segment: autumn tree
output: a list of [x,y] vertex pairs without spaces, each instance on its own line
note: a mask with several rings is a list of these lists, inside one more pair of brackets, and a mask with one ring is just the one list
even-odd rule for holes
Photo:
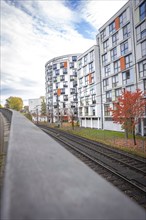
[[126,90],[122,92],[121,96],[119,97],[117,102],[114,103],[114,109],[110,109],[112,113],[113,120],[114,122],[122,125],[122,129],[125,129],[125,131],[131,131],[131,132],[133,135],[134,145],[136,145],[135,130],[135,126],[138,124],[139,118],[143,116],[145,111],[146,103],[145,98],[144,100],[144,95],[142,91],[138,89],[136,92],[131,92]]
[[18,111],[22,110],[23,106],[23,100],[19,97],[11,97],[13,96],[9,97],[10,98],[6,99],[6,102],[5,106],[8,108],[13,109]]

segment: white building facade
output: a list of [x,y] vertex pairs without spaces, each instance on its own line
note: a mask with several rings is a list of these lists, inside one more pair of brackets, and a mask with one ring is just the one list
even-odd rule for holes
[[80,125],[80,126],[84,127],[88,127],[100,129],[102,128],[101,107],[101,88],[100,84],[101,78],[99,70],[99,52],[98,47],[96,44],[78,57],[78,114]]
[[68,54],[70,55],[65,55],[54,58],[48,61],[45,66],[45,70],[46,92],[46,101],[48,114],[49,122],[53,122],[68,121],[69,119],[69,115],[73,114],[76,119],[77,115],[77,58],[79,54]]
[[[98,45],[100,49],[100,64],[102,96],[103,129],[110,130],[121,131],[121,126],[117,124],[113,123],[111,115],[109,108],[113,108],[113,104],[121,94],[121,92],[125,89],[130,91],[134,91],[138,88],[142,90],[142,91],[146,91],[146,38],[146,2],[142,0],[137,1],[129,1],[104,25],[99,29],[99,33],[96,37]],[[146,121],[145,117],[141,121],[140,125],[137,129],[137,132],[142,134],[142,135],[146,134]]]

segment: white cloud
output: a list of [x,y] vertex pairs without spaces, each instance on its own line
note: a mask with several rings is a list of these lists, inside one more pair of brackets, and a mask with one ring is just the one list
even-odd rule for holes
[[[99,22],[103,16],[98,8],[101,3],[100,1],[91,1],[83,2],[85,7],[76,11],[71,10],[64,5],[64,1],[17,1],[22,4],[18,8],[3,1],[1,3],[1,33],[2,37],[1,44],[1,59],[2,89],[2,98],[3,105],[7,97],[12,96],[20,96],[24,99],[35,98],[45,94],[45,64],[48,60],[60,55],[74,53],[82,53],[96,43],[95,40],[85,38],[82,34],[77,31],[76,24],[80,25],[80,22],[84,19],[97,28],[101,22]],[[8,92],[10,87],[10,93]],[[7,75],[7,77],[2,75]]]

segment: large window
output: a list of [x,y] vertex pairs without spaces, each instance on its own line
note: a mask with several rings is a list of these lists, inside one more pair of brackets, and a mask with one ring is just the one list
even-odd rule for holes
[[109,40],[105,40],[107,41],[103,42],[103,48],[104,52],[106,52],[109,46]]
[[118,37],[118,32],[116,33],[112,36],[112,46],[113,46],[117,45]]
[[119,79],[118,78],[118,74],[112,77],[112,85],[113,89],[115,87],[117,87]]
[[136,28],[137,41],[138,41],[145,38],[146,36],[146,23],[144,22]]
[[130,23],[128,24],[127,25],[123,27],[123,39],[125,39],[129,37],[130,35]]
[[121,56],[125,55],[128,51],[128,41],[125,41],[125,42],[121,44]]
[[88,76],[85,76],[85,85],[88,85]]
[[106,116],[110,116],[110,105],[109,104],[105,104],[104,107],[104,115]]
[[94,51],[91,51],[89,57],[90,55],[90,60],[91,62],[94,58]]
[[139,7],[140,20],[143,20],[146,16],[146,1],[144,1]]
[[120,70],[120,61],[119,60],[115,62],[114,63],[114,73],[118,73]]
[[131,54],[125,57],[125,64],[126,68],[130,68],[128,67],[132,66],[132,54]]
[[104,41],[104,39],[106,36],[106,30],[104,29],[101,33],[101,41]]
[[122,26],[127,22],[127,18],[126,11],[125,11],[119,16],[120,22],[120,28]]
[[94,71],[94,69],[93,62],[91,63],[89,63],[89,71],[90,73]]
[[84,58],[84,65],[88,64],[87,63],[87,55],[85,55]]
[[141,78],[146,77],[146,60],[141,62],[138,64],[139,74],[140,79]]
[[83,85],[83,78],[80,78],[79,81],[79,87],[82,87]]
[[109,84],[109,78],[103,80],[103,84],[104,90],[106,90]]
[[106,93],[106,102],[111,102],[112,100],[112,91],[111,90],[107,92]]
[[111,51],[111,59],[112,61],[116,59],[117,57],[117,48],[116,47],[112,50]]
[[141,43],[141,47],[142,57],[145,56],[146,56],[146,40]]
[[122,89],[120,88],[115,90],[115,93],[116,101],[120,95],[121,97],[122,91]]
[[107,63],[107,53],[103,55],[102,58],[103,65],[106,65]]
[[114,32],[116,30],[115,27],[115,21],[113,21],[109,26],[109,32],[110,34]]
[[110,65],[108,65],[104,67],[104,73],[105,77],[109,76],[110,72]]
[[129,69],[131,70],[128,70],[122,73],[122,74],[123,85],[130,84],[128,83],[133,83],[134,79],[133,81],[133,69]]

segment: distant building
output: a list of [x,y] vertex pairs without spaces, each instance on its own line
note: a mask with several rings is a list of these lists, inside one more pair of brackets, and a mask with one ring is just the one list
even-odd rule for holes
[[28,101],[29,107],[29,111],[32,116],[32,118],[34,122],[41,121],[47,121],[47,116],[42,115],[41,113],[41,109],[42,101],[46,99],[45,98],[44,96],[39,97],[41,98],[29,99]]
[[77,56],[80,54],[68,54],[70,55],[65,55],[54,58],[48,61],[45,66],[45,70],[46,92],[46,102],[47,106],[48,116],[50,122],[59,122],[62,120],[69,120],[69,114],[74,114],[75,117],[77,117]]

